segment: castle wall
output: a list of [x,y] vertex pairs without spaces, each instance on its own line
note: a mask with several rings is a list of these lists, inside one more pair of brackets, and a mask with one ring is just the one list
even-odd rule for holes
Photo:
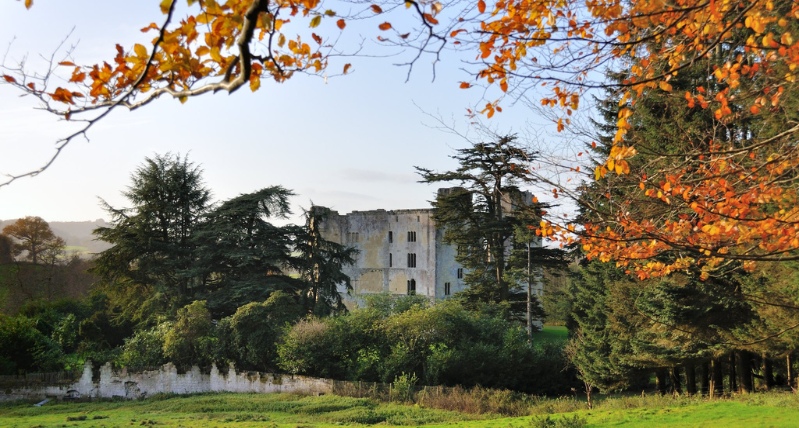
[[166,364],[158,370],[130,373],[125,368],[119,371],[113,370],[109,362],[101,367],[98,376],[94,376],[92,363],[87,361],[80,379],[76,382],[51,385],[26,385],[0,389],[0,401],[24,399],[42,399],[48,397],[79,399],[122,397],[128,399],[144,398],[160,393],[173,393],[182,394],[208,392],[270,393],[280,392],[304,394],[323,394],[332,393],[333,380],[307,377],[251,372],[237,373],[232,363],[226,374],[221,373],[214,364],[209,373],[202,373],[196,365],[188,373],[178,373],[174,365]]
[[[359,302],[359,295],[386,292],[393,294],[408,294],[408,281],[415,280],[416,294],[435,298],[437,294],[437,285],[436,271],[439,258],[437,258],[437,233],[430,208],[416,210],[397,210],[393,211],[379,210],[362,212],[356,211],[342,216],[333,210],[321,227],[322,235],[328,240],[359,249],[355,264],[346,267],[344,273],[351,277],[354,294],[352,301]],[[414,256],[409,261],[409,254]]]

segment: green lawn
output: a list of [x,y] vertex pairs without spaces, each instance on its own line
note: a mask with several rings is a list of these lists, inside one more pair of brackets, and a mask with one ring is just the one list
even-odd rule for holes
[[[583,410],[573,413],[505,418],[488,415],[476,415],[422,408],[418,406],[378,403],[373,400],[332,396],[310,397],[288,394],[204,394],[191,396],[164,396],[138,401],[112,401],[85,403],[50,403],[38,408],[28,403],[0,403],[0,427],[117,427],[142,426],[207,428],[226,427],[242,427],[305,428],[350,425],[457,427],[531,428],[552,426],[617,427],[721,427],[725,428],[774,427],[799,427],[799,399],[793,394],[760,394],[728,400],[706,401],[696,398],[683,399],[659,398],[648,400],[613,399],[598,403],[599,409],[592,411]],[[565,417],[572,419],[575,414],[584,424],[554,424],[555,420]],[[651,407],[625,408],[637,403],[652,403]],[[541,419],[550,417],[553,422],[544,424]]]
[[534,334],[534,340],[564,341],[568,340],[568,329],[564,326],[553,326],[545,325],[542,331]]

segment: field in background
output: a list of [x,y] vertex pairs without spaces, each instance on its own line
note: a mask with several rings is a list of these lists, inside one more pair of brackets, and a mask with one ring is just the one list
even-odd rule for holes
[[333,396],[310,397],[288,394],[206,394],[190,396],[160,396],[138,401],[113,401],[82,403],[49,403],[41,407],[33,407],[31,403],[0,403],[0,426],[38,427],[74,426],[85,427],[139,426],[210,428],[223,427],[302,427],[306,428],[355,425],[451,427],[475,428],[600,427],[794,427],[799,426],[799,397],[789,393],[763,393],[711,401],[696,397],[626,397],[598,399],[595,411],[584,410],[584,402],[572,399],[539,399],[530,401],[531,416],[511,417],[489,414],[479,415],[425,408],[421,406],[378,402],[374,400]]
[[556,326],[544,325],[542,331],[534,334],[533,340],[564,341],[568,340],[568,329],[564,326]]

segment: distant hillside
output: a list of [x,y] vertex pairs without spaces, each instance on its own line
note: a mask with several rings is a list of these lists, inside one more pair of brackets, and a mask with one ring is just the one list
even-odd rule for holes
[[[93,230],[98,227],[107,227],[110,225],[102,219],[92,221],[70,222],[47,221],[54,233],[65,240],[68,247],[67,251],[76,251],[86,256],[103,251],[111,247],[106,242],[94,241]],[[17,219],[0,220],[0,230],[6,226],[14,223]]]

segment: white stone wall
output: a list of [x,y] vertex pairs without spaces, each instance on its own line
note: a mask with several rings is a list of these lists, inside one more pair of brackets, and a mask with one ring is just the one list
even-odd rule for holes
[[37,385],[6,389],[0,388],[0,401],[23,399],[38,399],[47,397],[64,398],[105,398],[122,397],[128,399],[144,398],[160,393],[170,393],[185,394],[205,392],[270,393],[282,392],[314,395],[332,393],[333,384],[332,380],[298,376],[247,372],[237,373],[232,363],[227,374],[220,373],[216,366],[212,366],[211,373],[203,373],[196,366],[186,373],[178,373],[174,365],[168,363],[158,370],[139,373],[129,373],[124,369],[120,371],[113,370],[110,363],[101,367],[98,379],[93,378],[93,367],[89,361],[84,366],[82,377],[76,382],[70,384],[52,385]]

